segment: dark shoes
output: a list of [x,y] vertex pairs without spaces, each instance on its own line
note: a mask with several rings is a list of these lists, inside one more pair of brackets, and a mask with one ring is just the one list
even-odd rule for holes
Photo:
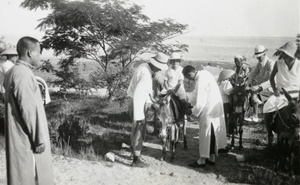
[[215,162],[211,161],[207,159],[206,158],[205,163],[212,166],[215,166]]
[[198,162],[197,161],[193,163],[188,164],[188,166],[192,167],[193,168],[202,168],[206,167],[206,164],[213,166],[215,166],[215,162],[209,161],[211,160],[206,159],[205,162],[205,164],[198,164]]
[[150,165],[142,161],[141,161],[140,157],[138,157],[134,156],[133,161],[131,165],[133,167],[145,168],[150,166]]
[[206,164],[198,164],[198,162],[196,161],[193,163],[191,163],[187,165],[193,168],[202,168],[206,167]]

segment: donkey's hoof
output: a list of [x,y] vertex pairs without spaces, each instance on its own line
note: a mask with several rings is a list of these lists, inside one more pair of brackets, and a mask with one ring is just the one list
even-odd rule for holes
[[165,161],[165,157],[162,157],[158,160],[162,161]]
[[184,147],[184,150],[188,150],[188,146],[186,144]]
[[230,150],[234,150],[235,148],[234,144],[233,146],[232,144],[230,147]]
[[240,150],[244,148],[241,144],[239,147]]

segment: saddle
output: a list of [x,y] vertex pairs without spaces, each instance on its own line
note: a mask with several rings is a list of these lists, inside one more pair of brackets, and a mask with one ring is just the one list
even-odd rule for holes
[[175,95],[171,95],[170,103],[171,109],[174,115],[175,120],[179,120],[183,118],[185,114],[187,115],[191,115],[192,113],[191,109],[192,107],[190,103],[185,100],[180,99],[176,96]]

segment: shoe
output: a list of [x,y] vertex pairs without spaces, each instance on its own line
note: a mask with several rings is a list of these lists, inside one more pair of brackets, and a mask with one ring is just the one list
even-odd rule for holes
[[131,165],[133,167],[145,168],[150,166],[150,165],[142,161],[141,161],[140,157],[134,157],[133,161]]
[[252,118],[251,117],[247,117],[243,119],[246,121],[249,122],[253,121],[252,120]]
[[206,158],[205,163],[212,166],[215,166],[215,162],[211,161],[207,159]]
[[252,121],[258,123],[256,122],[260,122],[259,121],[258,117],[254,117],[253,116]]
[[206,164],[198,164],[197,160],[196,162],[188,164],[188,166],[192,167],[193,168],[202,168],[206,167]]

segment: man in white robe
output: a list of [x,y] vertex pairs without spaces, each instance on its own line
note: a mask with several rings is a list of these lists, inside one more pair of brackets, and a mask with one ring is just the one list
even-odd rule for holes
[[226,135],[226,130],[222,98],[216,81],[213,75],[209,72],[205,70],[198,71],[192,66],[189,65],[184,67],[183,72],[184,77],[190,80],[195,80],[195,88],[190,97],[189,96],[189,101],[193,106],[192,111],[194,115],[198,117],[199,125],[199,152],[200,158],[195,162],[188,165],[195,168],[202,168],[206,166],[206,163],[210,165],[215,165],[215,156],[218,155],[218,150],[225,148],[227,144]]
[[133,125],[131,133],[131,147],[133,155],[133,160],[132,167],[145,167],[150,166],[142,161],[141,162],[140,156],[146,131],[145,116],[145,111],[152,103],[149,95],[153,95],[152,79],[152,75],[156,72],[161,70],[165,70],[169,67],[167,65],[168,57],[162,53],[158,53],[157,55],[149,59],[149,63],[143,63],[138,66],[133,75],[129,86],[127,91],[127,95],[132,98],[129,104],[129,114],[133,121]]

